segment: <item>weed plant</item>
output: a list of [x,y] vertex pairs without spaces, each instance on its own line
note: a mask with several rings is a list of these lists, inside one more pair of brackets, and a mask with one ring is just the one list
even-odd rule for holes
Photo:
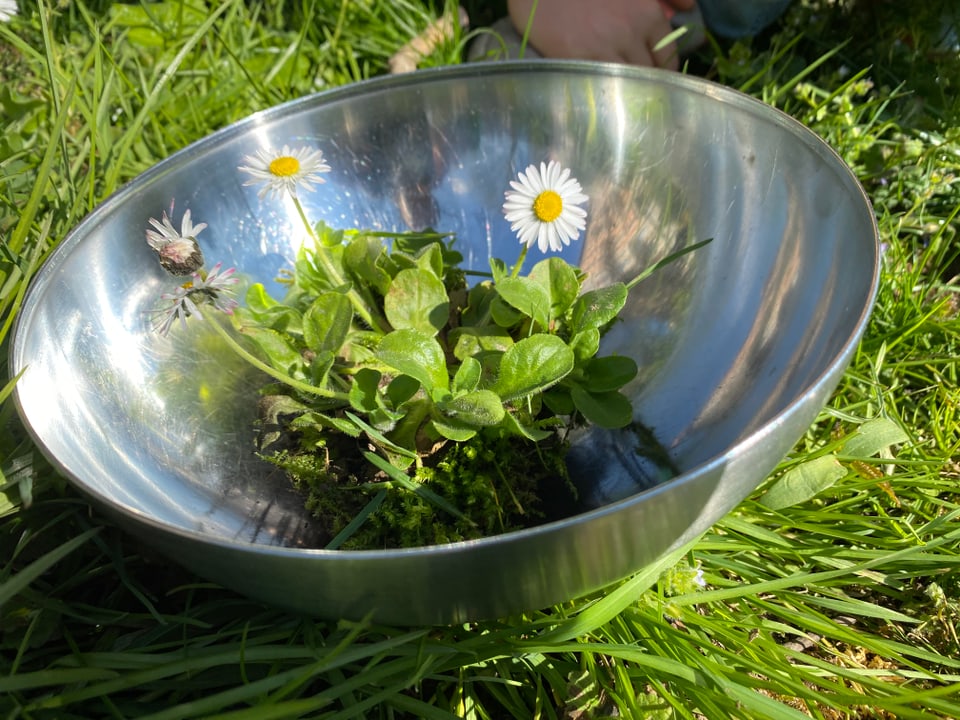
[[[953,4],[802,0],[764,37],[709,46],[689,61],[687,70],[743,90],[793,115],[823,137],[857,173],[874,204],[885,250],[882,283],[874,315],[852,365],[820,417],[765,484],[698,541],[607,591],[527,615],[460,627],[405,629],[307,619],[272,609],[182,572],[100,516],[46,464],[17,419],[5,364],[10,331],[31,276],[70,228],[123,183],[186,144],[256,110],[287,99],[382,73],[391,54],[444,9],[413,2],[308,0],[289,2],[167,0],[159,3],[21,3],[21,16],[0,29],[0,95],[5,131],[0,139],[0,403],[0,712],[7,718],[492,718],[960,718],[960,532],[958,380],[958,258],[960,66]],[[427,58],[430,65],[460,61],[460,36]]]

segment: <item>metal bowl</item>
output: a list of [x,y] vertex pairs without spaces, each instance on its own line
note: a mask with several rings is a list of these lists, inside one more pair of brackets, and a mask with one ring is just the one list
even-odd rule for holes
[[[19,411],[39,447],[71,481],[114,519],[196,573],[266,602],[309,614],[404,624],[447,623],[499,616],[561,602],[621,579],[701,534],[751,492],[802,435],[835,387],[865,327],[876,292],[879,261],[877,230],[869,202],[849,169],[822,141],[794,120],[740,93],[680,74],[592,63],[535,61],[467,65],[368,81],[281,105],[233,125],[165,159],[102,204],[66,238],[37,276],[21,311],[10,353]],[[570,459],[586,505],[581,513],[547,525],[471,542],[404,550],[352,552],[311,549],[313,529],[299,498],[252,453],[257,379],[217,348],[214,333],[152,333],[150,311],[171,283],[143,238],[147,222],[175,202],[175,219],[190,208],[194,222],[210,223],[199,239],[209,265],[219,260],[252,280],[270,283],[291,260],[301,240],[296,212],[286,198],[261,200],[236,172],[245,153],[285,144],[322,148],[333,170],[315,192],[302,194],[308,215],[336,226],[406,230],[429,226],[456,233],[468,266],[484,268],[491,253],[511,262],[520,249],[500,210],[507,182],[529,164],[554,158],[572,169],[590,198],[587,232],[567,253],[598,285],[632,277],[658,259],[703,238],[713,242],[652,275],[633,290],[622,322],[604,339],[607,351],[633,355],[642,370],[629,389],[639,421],[653,432],[681,473],[666,482],[636,453],[637,437],[629,432],[583,432]]]

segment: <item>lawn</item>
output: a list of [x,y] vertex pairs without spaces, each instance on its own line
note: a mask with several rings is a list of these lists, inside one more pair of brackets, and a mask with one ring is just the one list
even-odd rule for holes
[[[711,42],[690,58],[683,70],[739,89],[792,115],[826,140],[854,170],[873,202],[884,247],[883,274],[875,312],[852,364],[816,422],[762,486],[684,553],[598,594],[516,617],[456,627],[402,628],[304,618],[265,606],[180,570],[99,515],[45,461],[18,420],[6,361],[12,326],[31,277],[66,233],[121,185],[184,146],[251,113],[278,103],[387,72],[391,56],[451,7],[408,0],[261,2],[254,0],[122,3],[21,2],[19,16],[0,26],[0,95],[5,131],[0,139],[0,615],[0,713],[7,718],[518,718],[960,718],[960,492],[960,393],[956,358],[960,356],[958,212],[960,208],[960,11],[951,0],[923,3],[801,0],[763,36],[739,42]],[[439,43],[422,66],[462,62],[466,32]],[[496,19],[496,12],[478,1],[470,8],[474,25]],[[803,475],[803,492],[782,482]]]

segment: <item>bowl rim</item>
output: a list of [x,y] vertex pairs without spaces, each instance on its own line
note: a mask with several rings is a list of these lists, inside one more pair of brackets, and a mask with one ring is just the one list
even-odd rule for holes
[[76,245],[87,236],[89,229],[137,191],[137,187],[202,153],[257,126],[294,115],[309,107],[343,101],[357,96],[414,87],[426,83],[514,74],[565,73],[657,83],[702,93],[781,126],[827,162],[835,173],[842,175],[861,201],[872,231],[874,253],[870,289],[855,324],[841,348],[824,370],[767,422],[719,454],[662,483],[605,505],[537,526],[471,540],[406,548],[365,550],[333,550],[262,544],[209,534],[165,523],[94,489],[64,466],[36,431],[21,400],[18,384],[14,384],[13,401],[28,435],[51,464],[80,492],[93,500],[102,509],[157,532],[227,550],[249,552],[282,558],[320,557],[335,562],[377,562],[394,558],[424,555],[461,555],[483,547],[521,542],[539,536],[563,532],[574,525],[621,512],[625,508],[680,485],[690,484],[730,463],[731,459],[763,440],[803,406],[805,397],[818,394],[849,362],[867,326],[879,289],[881,261],[879,230],[869,197],[851,168],[834,149],[809,128],[782,111],[736,89],[706,79],[668,70],[585,60],[521,60],[483,61],[424,69],[404,74],[380,76],[313,93],[260,110],[186,145],[126,182],[81,219],[62,239],[30,281],[12,328],[8,359],[12,379],[28,369],[22,359],[22,335],[29,329],[38,297]]

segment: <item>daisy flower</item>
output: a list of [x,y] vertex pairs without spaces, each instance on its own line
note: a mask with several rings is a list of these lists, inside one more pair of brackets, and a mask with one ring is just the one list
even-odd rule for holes
[[330,166],[324,160],[322,151],[305,147],[292,149],[285,144],[279,153],[269,150],[259,150],[256,155],[244,157],[246,164],[237,168],[253,177],[243,185],[263,184],[258,194],[261,199],[267,196],[279,196],[286,192],[296,198],[298,186],[308,191],[313,191],[313,185],[325,182],[320,174],[331,171]]
[[518,181],[511,181],[512,190],[506,192],[503,210],[506,220],[512,223],[511,230],[517,233],[520,242],[529,248],[536,242],[541,252],[560,251],[573,240],[578,239],[580,231],[585,229],[586,210],[578,206],[588,200],[578,181],[570,176],[570,170],[562,167],[557,161],[546,163],[541,162],[539,169],[531,164],[525,171],[518,174]]
[[175,229],[165,211],[161,220],[150,218],[149,222],[154,228],[146,230],[146,241],[158,254],[160,263],[164,269],[176,276],[185,276],[197,271],[204,263],[203,256],[196,239],[197,235],[207,227],[207,223],[192,224],[191,213],[188,208],[183,215],[180,232]]
[[0,22],[8,22],[18,14],[18,6],[16,0],[0,0]]
[[212,304],[214,308],[230,316],[239,303],[232,297],[233,293],[232,287],[239,281],[234,277],[235,267],[221,272],[221,263],[217,263],[208,274],[201,270],[192,274],[192,279],[175,288],[173,292],[161,294],[160,299],[168,304],[166,308],[157,309],[156,314],[161,316],[155,326],[155,330],[165,337],[177,319],[185,327],[187,318],[199,313],[198,305],[207,303]]

